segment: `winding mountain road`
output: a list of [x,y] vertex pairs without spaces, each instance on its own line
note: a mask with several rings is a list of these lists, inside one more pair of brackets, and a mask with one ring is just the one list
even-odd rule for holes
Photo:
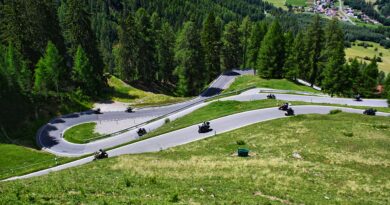
[[[231,115],[216,119],[210,121],[212,130],[211,132],[199,134],[197,131],[199,125],[194,125],[141,141],[127,145],[108,151],[110,157],[126,154],[131,154],[151,152],[155,152],[177,146],[214,136],[215,134],[219,134],[260,122],[281,118],[285,118],[284,112],[280,111],[276,108],[268,108],[249,111]],[[329,106],[323,106],[307,105],[305,106],[294,106],[294,110],[297,115],[302,114],[326,114],[335,109],[343,110],[343,112],[356,113],[362,114],[363,110],[349,108]],[[28,178],[38,176],[49,174],[49,173],[85,164],[93,161],[93,156],[75,161],[55,167],[28,174],[26,175],[14,177],[4,180],[5,181]],[[385,113],[377,112],[377,116],[390,116],[390,113]],[[158,122],[157,121],[147,125],[152,127],[157,126]],[[193,107],[189,109],[197,109]]]

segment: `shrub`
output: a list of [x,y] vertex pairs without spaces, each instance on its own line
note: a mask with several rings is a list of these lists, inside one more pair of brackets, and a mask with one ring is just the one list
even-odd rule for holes
[[241,140],[237,140],[236,143],[238,145],[245,145],[246,144],[245,141]]
[[378,62],[382,62],[382,58],[380,57],[376,57],[376,61]]
[[174,194],[173,194],[170,200],[170,202],[174,203],[179,202],[180,199],[179,198],[177,193],[176,193]]
[[341,111],[343,110],[335,109],[337,110],[332,110],[328,113],[331,114],[335,114],[343,112]]
[[166,118],[164,122],[166,124],[170,122],[170,119],[168,118]]
[[347,137],[353,137],[354,134],[351,132],[343,132],[343,135]]

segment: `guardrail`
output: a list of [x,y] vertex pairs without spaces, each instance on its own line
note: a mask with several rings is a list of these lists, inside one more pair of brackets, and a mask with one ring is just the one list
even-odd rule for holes
[[167,117],[168,116],[186,109],[191,107],[197,104],[199,104],[205,101],[209,101],[215,99],[217,99],[223,97],[232,95],[236,95],[251,89],[255,88],[257,86],[252,86],[243,89],[226,93],[216,95],[212,97],[206,99],[200,100],[188,105],[173,111],[166,114],[139,124],[130,127],[113,133],[108,134],[93,138],[85,139],[86,140],[82,141],[86,143],[98,140],[107,138],[124,133],[129,131],[143,126],[150,123]]

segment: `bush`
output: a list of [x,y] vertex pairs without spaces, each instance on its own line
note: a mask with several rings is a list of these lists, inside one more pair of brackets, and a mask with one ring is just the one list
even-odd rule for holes
[[341,111],[343,110],[335,109],[337,110],[332,110],[328,113],[331,114],[335,114],[343,112]]
[[376,57],[376,61],[378,62],[382,62],[382,58],[380,57]]
[[170,202],[174,203],[179,202],[180,199],[179,198],[177,193],[176,193],[174,194],[173,194],[170,200]]
[[343,132],[343,135],[347,137],[353,137],[354,134],[351,132]]
[[168,118],[166,118],[164,122],[166,124],[170,122],[170,119]]
[[238,145],[245,145],[246,144],[245,141],[241,140],[237,140],[236,143]]

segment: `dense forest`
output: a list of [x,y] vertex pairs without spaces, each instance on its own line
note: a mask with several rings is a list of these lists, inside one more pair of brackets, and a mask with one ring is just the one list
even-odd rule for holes
[[327,20],[311,15],[298,15],[286,12],[260,0],[175,0],[157,1],[135,0],[39,0],[1,0],[0,5],[0,104],[4,109],[0,109],[0,116],[11,116],[0,120],[0,131],[6,133],[16,129],[19,133],[10,135],[24,135],[23,122],[35,121],[36,127],[57,114],[87,109],[91,99],[99,99],[107,89],[107,76],[114,75],[128,82],[134,82],[168,84],[172,86],[172,95],[185,96],[196,96],[206,85],[223,71],[235,68],[255,68],[263,78],[287,78],[293,80],[300,78],[321,86],[330,94],[349,96],[360,93],[367,97],[374,96],[377,83],[385,84],[390,88],[390,79],[378,71],[375,58],[368,65],[355,59],[345,62],[344,47],[354,40],[369,40],[390,47],[390,41],[385,38],[390,36],[389,27],[381,27],[377,29],[358,27]]

